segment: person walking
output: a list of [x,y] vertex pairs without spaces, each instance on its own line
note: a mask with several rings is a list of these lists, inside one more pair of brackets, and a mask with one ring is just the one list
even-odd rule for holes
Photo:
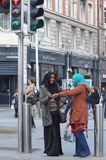
[[94,105],[99,104],[100,98],[99,92],[97,88],[95,87],[94,86],[92,93],[90,95],[90,103],[92,107],[94,119],[95,117],[96,119],[95,115],[96,117],[95,108],[96,106]]
[[68,96],[72,96],[73,97],[73,101],[71,110],[70,115],[70,124],[72,129],[72,133],[73,133],[76,139],[76,146],[75,155],[72,156],[83,158],[81,157],[88,157],[86,156],[90,155],[90,150],[85,137],[84,132],[86,130],[88,122],[88,116],[87,109],[86,96],[88,92],[88,88],[85,84],[85,80],[83,75],[79,74],[74,74],[72,78],[73,78],[73,84],[75,88],[70,90],[66,90],[59,93],[53,95],[52,98],[64,97]]
[[[70,96],[69,95],[66,99],[64,106],[65,109],[64,110],[65,115],[67,118],[67,114],[70,109],[70,108],[72,105],[72,97]],[[71,85],[69,83],[67,86],[67,90],[71,90]]]
[[13,101],[14,99],[14,106],[15,114],[15,118],[19,117],[18,116],[18,89],[16,89],[14,94],[12,98]]
[[47,72],[44,77],[43,83],[41,87],[40,88],[40,102],[42,110],[42,118],[44,130],[44,156],[56,156],[63,155],[61,143],[60,126],[58,116],[59,118],[58,111],[58,105],[60,102],[60,98],[55,98],[57,99],[52,98],[52,95],[55,93],[59,92],[59,87],[56,80],[56,74],[52,72]]
[[103,86],[102,90],[102,94],[103,102],[104,113],[104,117],[106,120],[106,90]]
[[[28,85],[25,89],[24,91],[25,95],[25,99],[27,102],[27,98],[33,95],[36,89],[35,85],[34,82],[35,84],[35,79],[32,77],[31,76],[28,80]],[[32,128],[35,128],[35,125],[33,115],[31,114],[31,115]]]

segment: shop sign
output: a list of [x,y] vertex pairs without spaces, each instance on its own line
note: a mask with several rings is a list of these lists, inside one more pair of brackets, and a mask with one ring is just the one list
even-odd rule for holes
[[103,78],[106,78],[106,74],[103,74]]
[[56,61],[56,58],[54,57],[47,56],[43,56],[43,60],[46,61],[52,61],[52,62]]
[[2,58],[9,56],[17,56],[17,52],[0,52],[0,57],[4,57]]

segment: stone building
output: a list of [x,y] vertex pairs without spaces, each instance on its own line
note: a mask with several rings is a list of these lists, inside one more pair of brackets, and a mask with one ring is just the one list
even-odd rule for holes
[[[45,23],[44,28],[40,29],[38,33],[39,55],[39,64],[40,82],[41,82],[46,71],[51,70],[56,72],[58,76],[58,79],[62,79],[67,77],[71,79],[71,74],[67,71],[71,69],[73,73],[79,72],[83,74],[87,72],[91,72],[93,81],[93,84],[97,85],[99,80],[97,79],[100,68],[101,66],[102,72],[105,76],[105,69],[103,70],[102,63],[105,67],[105,62],[103,59],[105,53],[104,49],[104,1],[102,0],[44,0],[44,7],[45,11],[44,18]],[[0,86],[1,84],[0,91],[0,103],[10,103],[12,94],[13,94],[14,90],[17,86],[17,71],[18,37],[13,33],[9,32],[9,15],[0,15],[0,67]],[[31,75],[35,76],[36,72],[35,57],[35,50],[34,46],[35,42],[35,37],[33,36],[28,39],[28,37],[25,37],[24,50],[24,84],[27,85],[27,76]],[[24,32],[27,33],[26,28],[28,24],[24,24]],[[103,85],[105,85],[106,79],[102,77]],[[25,7],[27,11],[27,1],[25,1]],[[99,57],[101,57],[101,65],[100,65],[99,61]],[[30,63],[31,69],[27,67]]]

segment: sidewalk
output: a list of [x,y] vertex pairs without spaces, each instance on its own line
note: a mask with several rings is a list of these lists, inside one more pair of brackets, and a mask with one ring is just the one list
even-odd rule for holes
[[[18,136],[17,132],[12,133],[11,131],[11,135],[9,131],[8,135],[5,131],[5,134],[1,133],[0,134],[0,160],[42,160],[40,159],[45,160],[70,160],[79,159],[71,156],[74,154],[75,147],[75,143],[68,142],[64,141],[63,137],[64,133],[65,124],[61,124],[61,129],[62,143],[64,155],[59,157],[43,157],[43,131],[42,122],[40,118],[36,117],[35,119],[36,127],[35,129],[32,129],[32,146],[33,150],[32,153],[28,154],[20,153],[18,151]],[[7,126],[10,131],[12,129],[10,128],[17,129],[18,120],[15,118],[14,117],[14,111],[8,110],[9,109],[0,111],[0,128],[7,128]],[[88,141],[91,151],[92,155],[91,156],[87,158],[82,158],[84,159],[88,159],[95,160],[93,159],[100,160],[106,160],[106,150],[105,151],[106,145],[106,132],[104,132],[104,155],[105,157],[99,158],[101,157],[95,158],[97,157],[93,157],[94,150],[93,147],[93,136],[94,138],[93,129],[93,121],[91,116],[89,122],[89,127],[87,128],[91,129],[88,131]],[[106,128],[106,121],[104,121],[105,126]]]

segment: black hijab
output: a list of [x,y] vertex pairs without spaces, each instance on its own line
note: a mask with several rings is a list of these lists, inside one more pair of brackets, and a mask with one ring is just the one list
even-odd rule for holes
[[51,94],[58,93],[59,91],[58,84],[57,86],[57,81],[55,80],[56,81],[52,84],[50,84],[50,78],[52,74],[56,76],[54,77],[57,77],[55,73],[50,71],[46,73],[43,80],[43,83],[48,90]]

